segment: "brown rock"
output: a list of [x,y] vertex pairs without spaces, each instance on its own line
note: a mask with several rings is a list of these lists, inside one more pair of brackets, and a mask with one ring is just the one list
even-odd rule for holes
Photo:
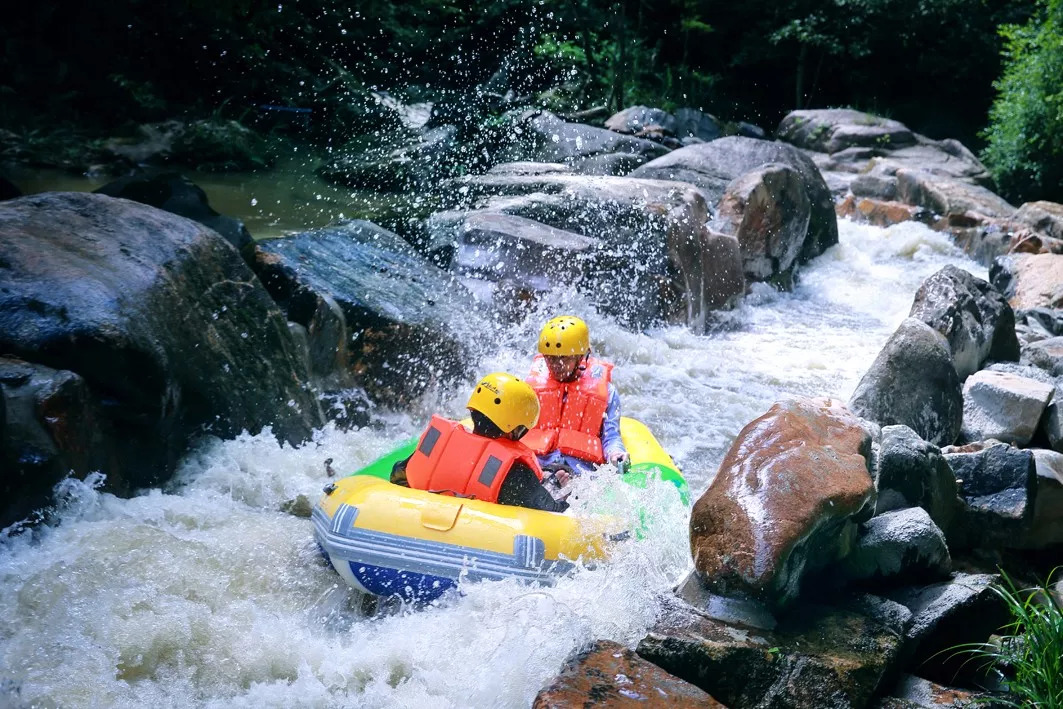
[[907,221],[921,221],[925,219],[926,210],[921,208],[896,201],[888,201],[865,198],[848,195],[842,203],[837,206],[837,215],[881,227],[887,227]]
[[796,399],[775,404],[766,414],[745,426],[728,452],[711,486],[694,505],[690,522],[692,551],[696,568],[707,585],[718,593],[748,595],[775,607],[783,606],[796,599],[803,575],[839,557],[851,542],[862,513],[873,510],[875,491],[869,471],[870,437],[858,418],[837,401],[826,399]]
[[644,709],[671,707],[704,707],[714,709],[727,708],[699,688],[670,674],[613,641],[599,640],[588,650],[572,657],[552,683],[539,692],[533,704],[534,709],[568,709],[572,707],[639,707]]
[[1015,215],[1015,218],[1027,224],[1034,229],[1056,239],[1063,239],[1063,204],[1045,201],[1037,201],[1023,204]]
[[1063,255],[1055,254],[1015,254],[1000,261],[1006,262],[1004,267],[1008,276],[1005,283],[998,275],[994,274],[993,283],[1003,290],[1013,308],[1025,310],[1037,307],[1060,308],[1063,304]]

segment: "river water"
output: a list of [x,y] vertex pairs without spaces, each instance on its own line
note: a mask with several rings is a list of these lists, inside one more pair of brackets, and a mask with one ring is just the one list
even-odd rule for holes
[[[653,520],[651,537],[619,546],[610,561],[592,570],[582,569],[550,588],[526,588],[510,582],[472,584],[434,606],[366,618],[353,595],[321,561],[312,543],[310,521],[280,512],[282,503],[302,493],[314,500],[327,480],[323,460],[331,457],[336,470],[353,471],[421,429],[422,416],[378,411],[372,426],[354,432],[320,431],[313,443],[297,449],[280,446],[267,433],[228,441],[205,440],[185,461],[173,485],[126,500],[99,492],[93,481],[65,483],[54,523],[34,533],[0,541],[0,706],[413,707],[528,706],[540,687],[554,676],[570,653],[594,639],[609,638],[633,646],[655,620],[658,595],[669,590],[690,565],[686,531],[688,511],[666,485],[612,501],[614,514],[632,514],[635,504],[650,509]],[[695,495],[705,489],[729,445],[742,427],[784,395],[848,397],[886,339],[907,313],[920,281],[948,263],[985,277],[985,270],[959,253],[945,237],[914,223],[883,229],[841,222],[841,243],[806,267],[800,285],[791,295],[758,287],[738,310],[721,315],[708,335],[696,335],[679,326],[632,334],[585,310],[582,303],[556,294],[528,322],[491,334],[479,371],[526,368],[540,321],[564,308],[588,316],[595,351],[618,364],[615,374],[625,412],[648,423],[685,472]],[[580,507],[593,504],[610,480],[607,475],[579,482]],[[446,414],[459,414],[464,392],[455,389],[436,400]]]

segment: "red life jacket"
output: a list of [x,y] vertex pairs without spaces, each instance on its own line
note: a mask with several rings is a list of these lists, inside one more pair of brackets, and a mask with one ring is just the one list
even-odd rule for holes
[[406,467],[406,478],[411,488],[493,502],[497,502],[502,484],[514,464],[519,461],[531,468],[541,480],[542,472],[534,454],[520,442],[502,438],[494,439],[474,434],[458,422],[433,415]]
[[613,365],[590,357],[576,381],[561,383],[551,377],[544,357],[540,354],[535,357],[527,382],[537,393],[540,404],[540,414],[537,426],[522,437],[522,442],[538,455],[546,455],[554,450],[593,463],[602,463],[605,459],[600,435],[608,403],[609,387]]

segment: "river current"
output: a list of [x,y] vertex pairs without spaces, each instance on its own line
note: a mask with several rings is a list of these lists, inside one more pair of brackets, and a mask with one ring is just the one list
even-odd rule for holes
[[[650,538],[619,545],[608,563],[578,571],[549,588],[529,588],[510,582],[469,584],[436,605],[366,617],[356,597],[322,561],[312,541],[310,521],[281,512],[281,504],[302,494],[315,501],[326,481],[325,458],[340,472],[354,471],[421,430],[423,415],[376,411],[372,426],[350,432],[319,430],[314,442],[297,449],[279,445],[268,433],[226,441],[205,440],[186,458],[174,483],[125,500],[98,491],[98,478],[63,483],[53,521],[35,533],[0,538],[0,707],[337,707],[526,707],[573,651],[600,637],[634,645],[655,621],[659,595],[668,591],[690,566],[687,532],[688,511],[669,486],[624,491],[609,502],[613,515],[633,515],[636,504],[651,511]],[[803,269],[799,287],[788,295],[758,286],[736,311],[721,314],[705,336],[676,326],[635,334],[585,310],[583,303],[557,293],[524,323],[494,334],[477,371],[526,369],[540,322],[564,309],[588,317],[595,352],[613,361],[624,412],[647,423],[686,474],[695,497],[707,487],[727,449],[743,426],[786,395],[848,397],[894,328],[906,316],[921,280],[949,263],[986,278],[985,269],[965,258],[946,237],[913,222],[884,229],[841,222],[841,242]],[[611,479],[605,470],[597,479],[579,481],[577,512],[599,502]],[[425,403],[456,416],[463,403],[464,384]]]

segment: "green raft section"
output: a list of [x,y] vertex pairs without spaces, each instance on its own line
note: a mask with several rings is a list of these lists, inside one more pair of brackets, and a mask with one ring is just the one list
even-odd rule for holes
[[[621,436],[632,460],[621,477],[624,482],[637,488],[646,488],[652,480],[658,479],[672,483],[676,486],[684,505],[689,505],[689,492],[687,483],[670,457],[661,447],[647,427],[639,421],[626,417],[621,417]],[[406,459],[415,451],[419,438],[414,438],[407,441],[394,450],[371,463],[353,474],[358,475],[371,475],[388,481],[393,467],[398,461]]]

